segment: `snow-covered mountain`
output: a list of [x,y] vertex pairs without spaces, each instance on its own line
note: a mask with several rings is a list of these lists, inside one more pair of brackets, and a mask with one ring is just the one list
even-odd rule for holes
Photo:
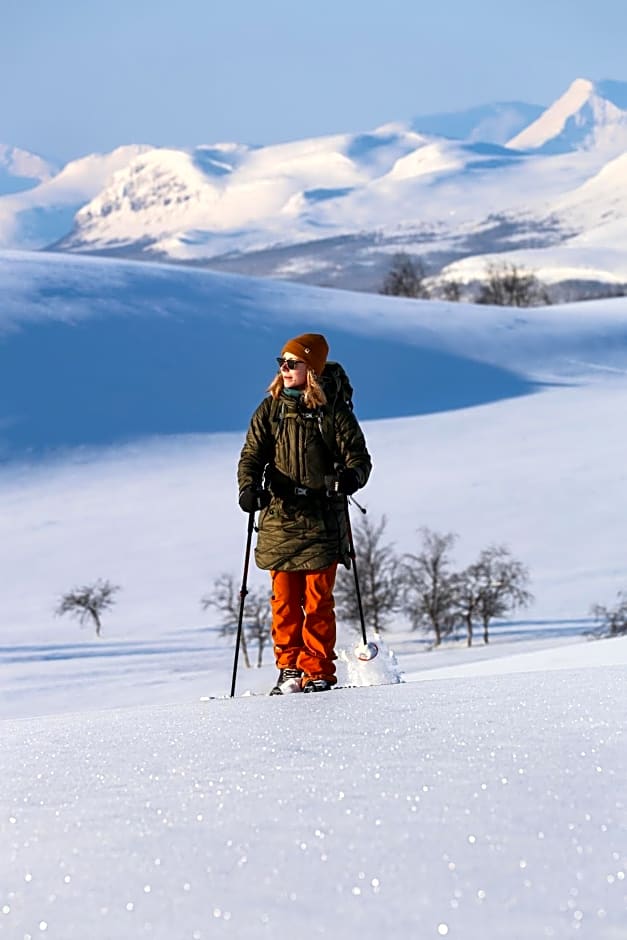
[[[433,115],[405,124],[389,124],[364,133],[338,135],[261,147],[226,142],[189,149],[126,147],[101,157],[94,156],[68,165],[54,178],[23,193],[0,197],[0,246],[42,248],[209,265],[225,272],[272,276],[323,285],[376,289],[397,250],[420,256],[434,272],[463,258],[482,260],[494,253],[507,260],[509,252],[533,251],[539,277],[556,268],[546,251],[557,249],[568,256],[572,279],[587,279],[571,240],[592,234],[602,254],[616,247],[607,220],[616,218],[625,185],[616,164],[627,150],[627,83],[579,79],[553,104],[539,115],[537,107],[503,103],[448,116]],[[595,279],[610,282],[627,280],[627,267],[618,260],[612,265],[595,264]],[[598,189],[598,199],[589,198],[587,187]],[[614,175],[619,196],[606,182]]]
[[[403,125],[387,125],[368,134],[335,136],[248,150],[223,147],[217,172],[214,147],[189,152],[156,150],[141,155],[113,176],[108,187],[77,213],[74,232],[56,247],[71,250],[109,251],[140,245],[150,256],[181,261],[196,261],[210,256],[266,250],[279,245],[295,245],[372,230],[375,221],[383,229],[440,225],[442,194],[432,195],[427,206],[422,194],[431,187],[500,168],[506,170],[519,161],[518,155],[504,148],[422,136]],[[458,216],[465,219],[474,216],[474,195],[458,208]],[[414,207],[422,202],[419,223]]]
[[606,81],[594,82],[584,79],[576,79],[563,95],[526,128],[509,140],[508,146],[518,149],[537,150],[546,153],[561,153],[579,149],[605,148],[609,152],[618,152],[627,150],[627,82]]
[[42,182],[47,181],[58,172],[58,167],[50,161],[41,156],[19,148],[0,143],[0,196],[31,188]]
[[456,112],[446,112],[417,116],[411,122],[412,129],[418,133],[467,140],[473,142],[483,142],[504,145],[513,137],[534,122],[545,110],[541,106],[514,101],[515,102],[500,102]]
[[0,247],[18,246],[26,248],[43,248],[61,238],[72,228],[74,218],[79,208],[99,193],[114,173],[147,148],[143,146],[133,145],[119,148],[108,154],[94,154],[68,163],[55,175],[42,175],[41,182],[29,189],[23,189],[0,196]]
[[515,247],[505,252],[479,253],[446,265],[440,277],[465,283],[482,280],[487,266],[507,262],[537,273],[546,284],[553,285],[584,281],[590,285],[602,283],[610,288],[623,289],[627,281],[627,256],[624,247],[627,237],[627,151],[609,161],[582,183],[546,205],[544,219],[538,214],[536,218],[541,227],[558,229],[563,236],[547,247]]

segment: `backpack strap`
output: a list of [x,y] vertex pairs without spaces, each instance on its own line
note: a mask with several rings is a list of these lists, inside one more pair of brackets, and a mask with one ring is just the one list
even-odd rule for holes
[[335,438],[335,403],[331,406],[328,405],[321,409],[317,416],[317,421],[319,432],[323,442],[331,454],[335,461],[337,457]]
[[270,407],[269,420],[272,433],[274,440],[276,440],[280,432],[284,416],[284,404],[279,400],[272,398]]

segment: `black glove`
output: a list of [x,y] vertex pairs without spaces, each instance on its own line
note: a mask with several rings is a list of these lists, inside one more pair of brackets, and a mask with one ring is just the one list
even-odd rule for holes
[[359,479],[356,471],[352,469],[343,467],[338,469],[337,474],[337,492],[348,496],[354,494],[359,488]]
[[247,513],[252,513],[269,505],[271,499],[271,495],[269,491],[257,485],[248,485],[240,492],[239,499],[239,505],[242,510]]

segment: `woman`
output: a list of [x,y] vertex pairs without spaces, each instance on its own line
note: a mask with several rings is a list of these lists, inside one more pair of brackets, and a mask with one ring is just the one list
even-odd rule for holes
[[238,464],[239,505],[247,514],[261,509],[255,558],[259,567],[272,572],[272,634],[279,677],[270,694],[327,691],[336,683],[334,646],[336,637],[333,591],[338,561],[350,566],[346,497],[366,484],[371,470],[371,461],[361,429],[350,407],[340,397],[332,401],[333,388],[323,374],[328,354],[328,343],[322,334],[303,334],[287,341],[278,360],[279,372],[269,387],[269,394],[254,412]]

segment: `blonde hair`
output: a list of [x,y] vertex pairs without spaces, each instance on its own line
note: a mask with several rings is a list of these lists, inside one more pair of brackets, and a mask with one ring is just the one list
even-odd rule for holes
[[[316,374],[312,369],[308,368],[305,388],[303,391],[303,401],[307,408],[313,409],[327,404],[327,398],[319,382]],[[282,373],[280,372],[274,377],[267,390],[275,400],[279,398],[284,388],[284,383]]]

